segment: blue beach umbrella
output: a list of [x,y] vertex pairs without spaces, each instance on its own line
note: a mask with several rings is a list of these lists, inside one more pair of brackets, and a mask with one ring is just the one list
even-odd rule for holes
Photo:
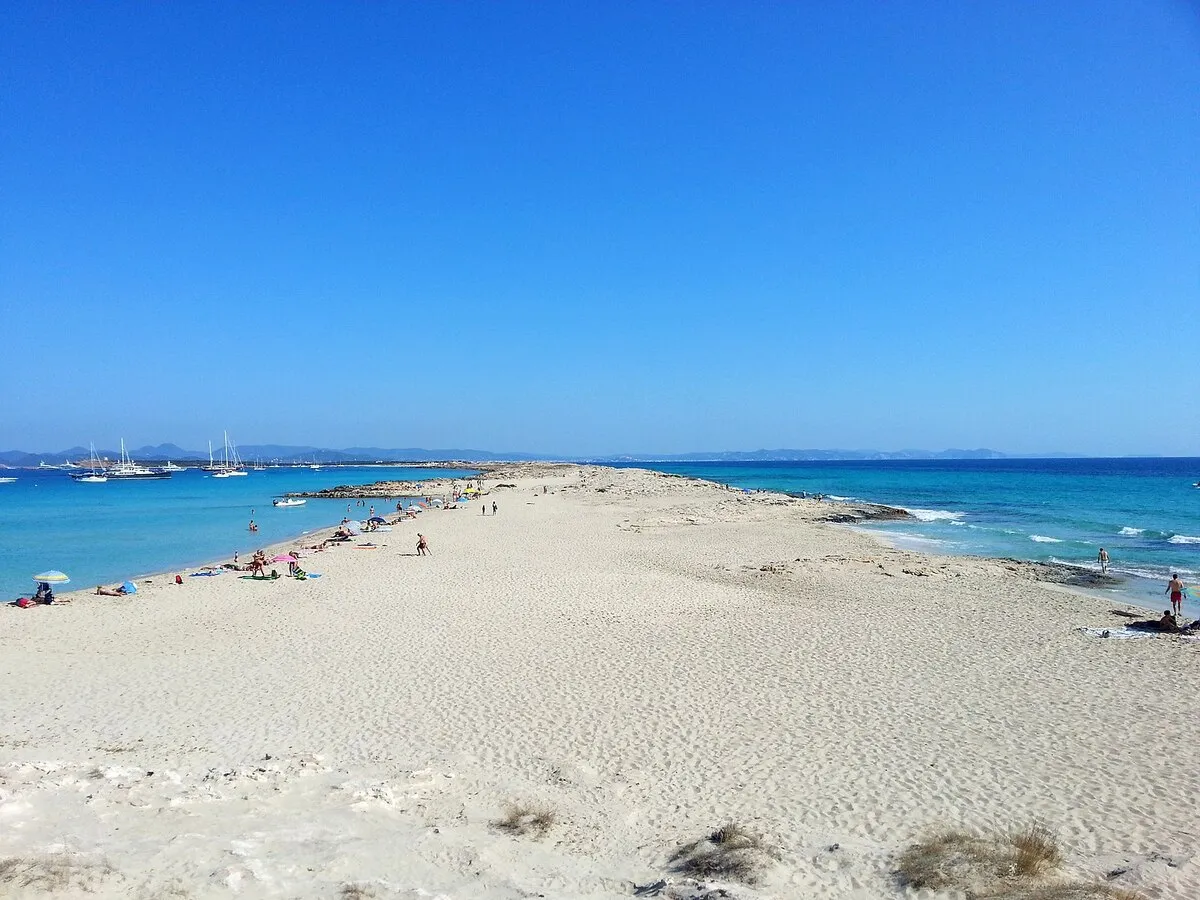
[[43,582],[53,584],[62,584],[69,583],[70,579],[65,573],[57,570],[49,570],[31,577],[36,582]]

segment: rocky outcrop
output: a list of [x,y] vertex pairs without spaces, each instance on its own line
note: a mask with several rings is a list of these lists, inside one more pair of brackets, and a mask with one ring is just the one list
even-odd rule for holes
[[839,524],[857,524],[873,521],[905,520],[913,518],[906,510],[879,504],[855,503],[853,504],[839,504],[831,508],[828,514],[821,516],[816,520]]
[[1057,563],[1030,562],[1009,558],[1004,558],[999,560],[1006,568],[1019,574],[1025,574],[1034,580],[1085,588],[1104,588],[1117,586],[1123,583],[1124,579],[1079,566]]

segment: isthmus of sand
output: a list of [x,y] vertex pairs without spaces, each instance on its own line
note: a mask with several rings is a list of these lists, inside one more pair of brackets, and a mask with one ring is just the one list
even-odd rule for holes
[[[874,898],[925,896],[897,875],[898,854],[935,828],[1001,832],[1038,823],[1058,841],[1061,876],[1178,900],[1199,897],[1200,757],[1194,714],[1200,646],[1180,638],[1100,639],[1078,629],[1117,624],[1106,601],[1038,583],[999,561],[920,557],[826,522],[823,504],[640,471],[584,467],[516,467],[487,481],[488,516],[476,501],[301,559],[319,580],[157,579],[130,598],[75,595],[72,604],[0,613],[0,896],[485,898],[753,897]],[[677,851],[731,824],[755,838],[745,870],[703,871]],[[417,531],[427,535],[432,556],[416,555]]]

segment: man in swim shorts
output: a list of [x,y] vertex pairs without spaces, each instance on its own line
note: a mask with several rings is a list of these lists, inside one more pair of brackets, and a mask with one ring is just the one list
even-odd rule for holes
[[1172,578],[1167,587],[1166,592],[1170,595],[1170,599],[1173,613],[1177,616],[1181,614],[1181,609],[1184,587],[1178,573],[1173,573]]
[[1102,573],[1108,573],[1109,555],[1105,548],[1100,548],[1098,555],[1098,560]]

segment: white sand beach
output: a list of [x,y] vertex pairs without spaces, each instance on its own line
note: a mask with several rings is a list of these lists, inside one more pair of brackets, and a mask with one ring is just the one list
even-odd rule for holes
[[[1165,635],[1118,641],[1088,636],[1080,627],[1119,627],[1110,602],[1034,581],[999,561],[919,556],[825,521],[827,505],[634,470],[525,465],[486,482],[499,514],[434,510],[373,539],[378,550],[345,545],[302,559],[319,580],[247,581],[232,573],[173,584],[159,576],[127,598],[73,594],[71,604],[0,612],[0,861],[0,896],[189,897],[596,898],[704,896],[707,888],[672,869],[672,851],[732,821],[761,834],[770,850],[755,884],[722,883],[729,897],[863,899],[941,895],[902,888],[893,874],[895,855],[932,825],[1009,829],[1041,820],[1059,837],[1068,873],[1170,900],[1200,897],[1200,751],[1193,708],[1200,689],[1200,643]],[[553,812],[545,831],[517,835],[496,825],[513,802]],[[416,556],[417,531],[427,535],[433,556]]]

